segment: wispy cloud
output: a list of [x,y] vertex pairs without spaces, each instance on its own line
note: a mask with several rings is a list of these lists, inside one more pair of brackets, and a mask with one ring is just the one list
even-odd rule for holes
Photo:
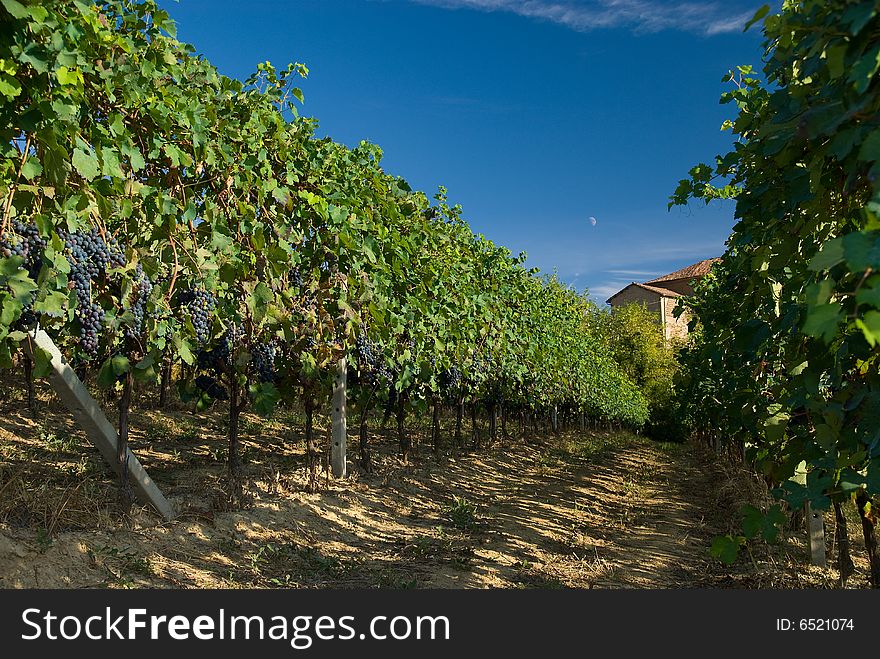
[[606,299],[633,282],[644,282],[694,263],[702,259],[720,255],[723,249],[719,243],[703,243],[696,241],[690,245],[667,245],[633,246],[624,253],[615,253],[616,264],[610,267],[603,267],[594,261],[596,267],[585,273],[579,271],[573,275],[574,279],[586,284],[590,295],[599,305],[604,304]]
[[588,290],[591,297],[598,303],[603,304],[607,299],[630,283],[631,282],[609,281],[589,288]]
[[642,277],[654,277],[662,274],[658,271],[636,270],[616,269],[606,270],[605,273],[626,277],[633,277],[637,278]]
[[690,0],[667,2],[660,0],[408,0],[415,3],[450,9],[468,9],[489,12],[505,12],[558,24],[582,32],[605,28],[627,28],[637,32],[651,33],[666,30],[675,30],[699,33],[709,36],[742,30],[745,23],[761,3],[754,4],[749,0],[734,0],[701,2]]

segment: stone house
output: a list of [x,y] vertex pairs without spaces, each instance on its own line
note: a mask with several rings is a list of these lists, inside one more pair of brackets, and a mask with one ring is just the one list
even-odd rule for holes
[[688,318],[686,312],[676,319],[674,312],[679,298],[693,293],[693,283],[705,276],[719,259],[714,258],[705,260],[643,283],[633,282],[607,299],[607,303],[613,308],[635,303],[642,304],[657,314],[657,319],[661,323],[665,340],[684,339],[687,335]]

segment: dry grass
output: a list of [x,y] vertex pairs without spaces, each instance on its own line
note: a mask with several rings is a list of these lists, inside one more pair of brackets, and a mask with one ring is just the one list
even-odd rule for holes
[[[17,398],[0,404],[0,587],[83,587],[242,588],[265,587],[441,588],[744,587],[793,587],[825,583],[796,556],[753,547],[752,557],[729,569],[718,565],[707,555],[712,536],[728,531],[732,509],[765,496],[745,474],[731,473],[685,446],[655,444],[624,433],[537,435],[474,453],[451,450],[436,458],[428,447],[428,419],[409,426],[416,446],[408,464],[400,462],[391,433],[372,432],[375,472],[366,475],[353,464],[350,477],[341,483],[323,476],[321,492],[307,493],[301,415],[285,410],[269,420],[245,414],[241,436],[250,504],[244,510],[228,510],[224,503],[226,427],[221,408],[196,416],[180,405],[164,411],[151,410],[149,398],[141,398],[132,417],[132,448],[180,514],[174,522],[164,523],[149,510],[137,507],[129,518],[117,514],[114,476],[46,391],[41,389],[39,420],[30,419]],[[328,418],[317,418],[317,432],[329,433]]]
[[[839,588],[839,574],[836,568],[837,554],[835,543],[835,520],[832,510],[825,514],[827,554],[827,568],[811,566],[806,531],[799,520],[785,528],[779,542],[771,545],[759,539],[749,542],[735,569],[725,568],[715,563],[705,582],[713,587],[754,588]],[[720,521],[719,533],[741,534],[739,511],[748,504],[764,511],[775,502],[764,480],[740,461],[731,456],[715,454],[705,449],[697,449],[698,458],[709,468],[716,486],[708,501],[712,508],[714,518]],[[860,531],[861,527],[853,505],[844,507],[848,520],[848,534],[855,572],[846,584],[848,588],[868,588],[868,561]]]

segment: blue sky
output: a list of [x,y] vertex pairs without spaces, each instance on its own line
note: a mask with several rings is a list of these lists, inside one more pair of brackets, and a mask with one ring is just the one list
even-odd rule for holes
[[733,108],[718,104],[724,71],[741,64],[759,65],[762,53],[759,30],[742,33],[742,25],[763,2],[747,0],[657,2],[653,0],[247,0],[161,0],[178,25],[178,34],[229,76],[244,78],[266,59],[281,67],[292,60],[306,63],[312,72],[302,86],[306,98],[302,113],[320,120],[319,133],[351,145],[367,139],[383,147],[385,169],[430,194],[445,184],[452,202],[460,203],[473,230],[516,252],[527,251],[530,265],[553,273],[601,301],[632,280],[642,281],[721,253],[733,222],[733,203],[707,207],[700,204],[667,212],[668,196],[690,167],[728,149],[731,136],[718,130]]

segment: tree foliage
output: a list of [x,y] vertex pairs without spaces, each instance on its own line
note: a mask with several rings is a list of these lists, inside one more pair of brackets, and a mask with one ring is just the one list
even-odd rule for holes
[[[880,492],[880,278],[880,81],[880,14],[876,2],[847,0],[788,2],[779,13],[763,17],[765,56],[762,81],[751,67],[741,67],[724,77],[733,87],[721,99],[736,106],[737,116],[723,125],[737,137],[733,149],[710,165],[698,165],[671,200],[736,198],[736,223],[721,262],[699,287],[689,306],[702,330],[700,340],[686,352],[685,396],[698,429],[744,445],[749,456],[792,506],[808,500],[818,509],[857,495],[863,503]],[[790,479],[800,464],[807,464],[806,484]]]
[[[587,319],[595,309],[585,296],[524,266],[525,258],[472,233],[443,189],[432,199],[381,169],[382,150],[366,142],[352,148],[315,136],[316,121],[298,116],[302,93],[296,83],[309,72],[301,63],[279,70],[266,61],[244,82],[224,77],[191,47],[176,40],[173,21],[153,0],[0,0],[0,213],[0,364],[7,366],[35,323],[50,333],[75,365],[98,374],[98,385],[109,387],[129,378],[154,383],[167,362],[180,363],[179,394],[199,410],[223,400],[229,408],[229,467],[237,474],[237,418],[246,407],[268,415],[279,403],[302,399],[311,411],[328,395],[336,361],[348,355],[359,367],[358,346],[369,345],[372,367],[382,371],[380,397],[406,407],[443,399],[486,407],[540,411],[561,405],[605,420],[640,426],[647,416],[647,400],[621,369]],[[380,382],[364,373],[361,384],[376,393]],[[442,390],[457,373],[454,396]],[[45,357],[37,353],[38,373],[45,372]]]

